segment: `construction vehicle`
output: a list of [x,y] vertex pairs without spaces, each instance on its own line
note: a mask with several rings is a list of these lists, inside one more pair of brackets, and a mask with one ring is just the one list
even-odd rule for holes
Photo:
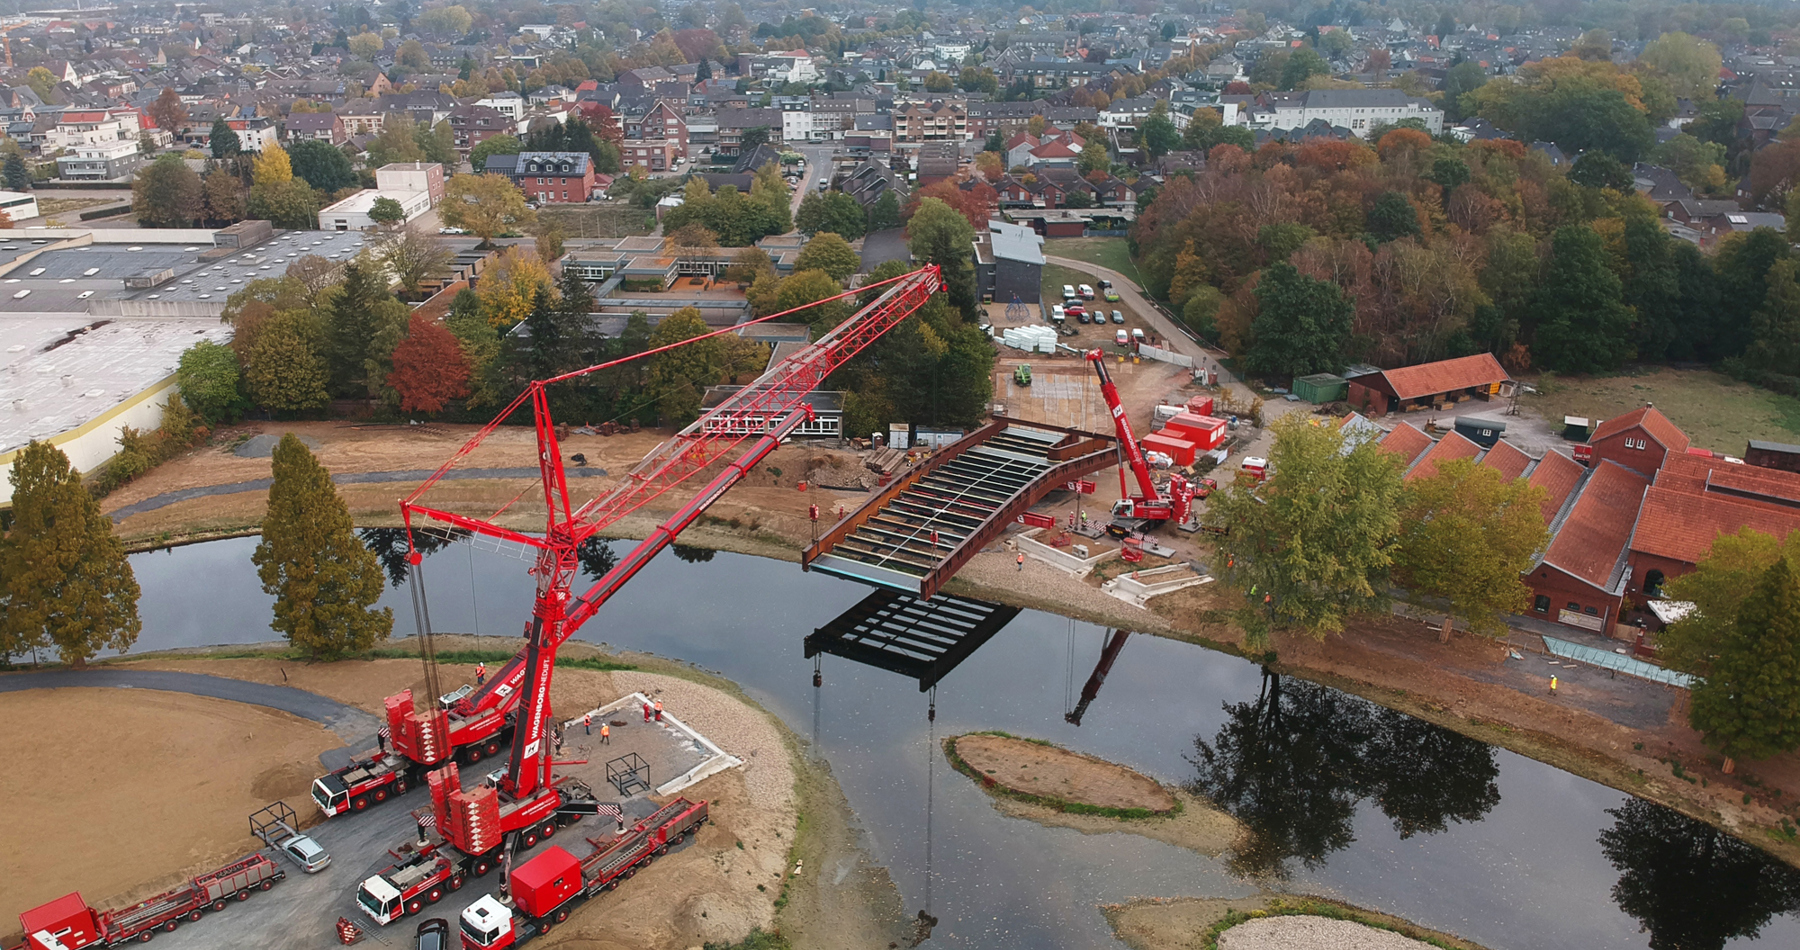
[[1013,381],[1015,385],[1024,386],[1030,386],[1032,382],[1032,375],[1030,366],[1027,364],[1019,364],[1015,369],[1013,376]]
[[[1187,478],[1178,473],[1171,475],[1165,490],[1159,489],[1152,479],[1150,468],[1105,365],[1106,356],[1099,350],[1091,350],[1086,355],[1099,377],[1102,394],[1114,423],[1120,451],[1124,457],[1124,464],[1120,466],[1121,498],[1113,506],[1109,533],[1122,537],[1148,530],[1165,521],[1186,522],[1191,515],[1193,488]],[[1132,495],[1126,482],[1127,467],[1135,478],[1138,494]]]
[[157,931],[174,932],[182,921],[199,922],[205,910],[221,911],[233,900],[244,901],[256,890],[267,890],[286,876],[285,871],[260,851],[196,877],[181,886],[119,910],[99,911],[89,906],[77,891],[19,915],[25,935],[24,950],[73,950],[93,946],[114,946],[129,941],[150,941]]
[[[400,795],[420,782],[424,767],[399,754],[379,752],[364,759],[353,759],[349,765],[315,779],[311,792],[312,798],[327,817],[358,811]],[[470,747],[483,752],[488,744],[497,752],[500,746],[500,737],[491,736],[484,739],[474,739]],[[389,699],[411,705],[410,690]]]
[[[813,414],[806,398],[835,370],[929,301],[943,286],[936,265],[819,301],[806,307],[887,288],[852,317],[780,363],[652,451],[608,493],[585,504],[571,498],[547,387],[711,336],[741,330],[741,325],[533,383],[400,504],[409,539],[415,529],[441,531],[450,539],[520,546],[530,553],[537,588],[525,648],[485,684],[446,708],[414,710],[409,692],[387,699],[391,738],[396,751],[415,763],[443,762],[458,749],[473,749],[472,735],[492,736],[511,725],[510,753],[506,766],[476,788],[462,790],[454,762],[428,772],[437,833],[477,871],[512,839],[534,844],[560,824],[598,810],[598,804],[584,784],[552,776],[550,687],[557,650],[644,566]],[[528,403],[534,420],[547,525],[539,535],[428,505],[423,500],[451,469]],[[571,583],[580,566],[579,549],[588,539],[699,473],[730,461],[579,598],[572,595]],[[437,695],[422,582],[412,584],[430,695]],[[422,558],[415,543],[407,556],[417,577]],[[773,320],[805,308],[795,308],[755,320]],[[740,453],[735,447],[746,440],[753,443]]]
[[613,888],[636,873],[637,869],[682,842],[708,820],[709,804],[677,798],[612,842],[590,839],[597,850],[579,860],[561,847],[552,847],[513,870],[509,879],[510,908],[494,895],[483,895],[462,912],[461,918],[462,946],[467,950],[489,950],[517,946],[537,936],[547,934],[586,899]]
[[330,857],[312,838],[299,832],[295,812],[283,802],[277,802],[249,815],[251,833],[270,847],[284,854],[306,873],[315,873],[330,865]]

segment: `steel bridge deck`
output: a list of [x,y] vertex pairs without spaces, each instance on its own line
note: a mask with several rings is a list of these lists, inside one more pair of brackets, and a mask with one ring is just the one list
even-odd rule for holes
[[921,692],[927,691],[1020,613],[1020,608],[942,594],[925,601],[890,589],[877,589],[843,614],[805,638],[805,654],[809,659],[823,652],[916,679]]
[[1028,508],[1065,483],[1114,463],[1113,445],[1102,437],[1032,424],[1001,420],[977,430],[903,475],[814,544],[803,554],[803,567],[929,599],[970,558]]

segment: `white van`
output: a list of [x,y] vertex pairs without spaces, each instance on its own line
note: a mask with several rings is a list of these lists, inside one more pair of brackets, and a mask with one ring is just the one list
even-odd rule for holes
[[1115,341],[1117,345],[1124,346],[1129,345],[1130,339],[1125,329],[1121,328],[1116,331]]
[[1085,300],[1093,300],[1095,296],[1095,291],[1090,285],[1083,283],[1078,288],[1081,297]]
[[1063,298],[1065,302],[1075,299],[1077,295],[1075,288],[1071,285],[1064,284],[1063,287]]
[[1052,310],[1051,321],[1055,323],[1065,323],[1066,315],[1064,306],[1060,304],[1054,304]]
[[1141,328],[1131,328],[1131,337],[1134,342],[1142,343],[1145,338],[1145,334]]

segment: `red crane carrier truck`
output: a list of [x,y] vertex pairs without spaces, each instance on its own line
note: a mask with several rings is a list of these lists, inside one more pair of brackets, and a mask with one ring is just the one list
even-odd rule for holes
[[285,871],[260,851],[195,878],[176,888],[122,909],[101,911],[90,907],[77,891],[19,915],[25,935],[24,950],[74,950],[94,946],[114,946],[132,940],[148,942],[159,929],[173,933],[182,920],[199,921],[205,910],[223,910],[231,900],[245,901],[254,890],[267,890],[285,877]]

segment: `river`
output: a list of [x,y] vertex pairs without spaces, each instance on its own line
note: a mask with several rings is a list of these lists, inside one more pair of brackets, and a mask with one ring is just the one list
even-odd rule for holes
[[[1063,716],[1096,662],[1105,630],[1046,612],[1025,611],[940,683],[931,722],[927,697],[911,679],[827,655],[817,689],[801,638],[862,599],[869,589],[773,560],[683,548],[659,558],[607,605],[578,637],[691,662],[737,682],[825,756],[911,914],[926,910],[939,921],[926,947],[1118,947],[1096,905],[1141,896],[1239,896],[1255,892],[1245,873],[1281,889],[1332,896],[1505,950],[1663,947],[1800,946],[1800,874],[1706,825],[1508,751],[1495,749],[1337,691],[1265,672],[1253,663],[1182,642],[1131,636],[1079,728]],[[1000,816],[983,793],[932,750],[946,735],[989,728],[1041,738],[1184,785],[1221,803],[1256,831],[1255,846],[1217,860],[1131,834],[1087,835]],[[270,597],[262,593],[249,558],[257,539],[247,537],[134,555],[144,630],[133,651],[269,640]],[[456,545],[432,554],[424,565],[433,623],[441,631],[520,635],[533,588],[521,560]],[[407,592],[390,584],[382,603],[395,609],[397,635],[414,629]]]

